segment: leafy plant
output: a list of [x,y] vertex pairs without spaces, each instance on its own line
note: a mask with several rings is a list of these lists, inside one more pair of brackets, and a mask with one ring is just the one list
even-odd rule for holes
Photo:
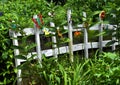
[[[108,53],[110,52],[106,53],[103,53],[100,58],[98,58],[95,62],[94,60],[90,61],[90,68],[88,69],[91,69],[90,75],[91,77],[89,78],[93,79],[89,81],[93,82],[91,83],[98,84],[118,84],[119,82],[120,74],[116,71],[119,71],[120,70],[119,66],[120,67],[118,63],[119,61],[119,56],[114,53]],[[94,78],[94,81],[91,81],[93,80]],[[118,73],[115,73],[116,72]]]
[[5,27],[2,23],[0,26],[1,30],[0,28],[0,41],[1,45],[0,46],[0,55],[1,53],[0,58],[0,68],[1,66],[0,73],[1,71],[0,76],[0,84],[12,84],[15,79],[15,77],[16,69],[13,67],[15,67],[14,64],[13,60],[14,62],[13,50],[11,49],[12,47],[11,43],[12,44],[9,35],[8,37],[8,32],[7,27]]
[[115,0],[116,1],[112,1],[108,3],[105,7],[105,9],[107,12],[107,18],[110,24],[114,25],[113,28],[115,28],[110,31],[112,32],[108,32],[106,33],[113,36],[111,37],[115,37],[116,39],[117,40],[113,40],[106,45],[111,45],[117,42],[118,44],[118,48],[116,49],[117,53],[118,51],[120,55],[120,35],[119,37],[120,33],[120,29],[119,24],[120,23],[119,18],[119,10],[120,12],[119,6],[119,2]]
[[[119,22],[120,24],[119,18],[120,8],[119,6],[120,2],[117,0],[83,0],[67,0],[65,5],[57,5],[51,1],[50,3],[45,0],[36,0],[38,1],[30,0],[23,1],[17,0],[16,1],[10,0],[4,0],[0,1],[0,21],[1,19],[0,28],[0,44],[1,42],[0,49],[1,56],[0,59],[0,64],[2,68],[0,70],[1,71],[0,76],[0,84],[15,84],[14,80],[16,80],[16,75],[17,69],[22,69],[22,78],[26,80],[22,83],[27,82],[27,84],[50,85],[76,85],[80,84],[81,85],[87,85],[87,84],[91,85],[96,84],[94,85],[105,84],[119,84],[120,75],[119,73],[120,69],[119,62],[120,62],[119,55],[117,55],[117,53],[104,53],[93,59],[84,60],[76,59],[73,63],[69,62],[67,54],[66,54],[64,59],[62,56],[61,60],[56,61],[54,58],[49,58],[41,57],[43,58],[42,67],[40,67],[38,61],[32,59],[37,55],[32,55],[32,57],[30,58],[26,58],[27,54],[37,45],[35,44],[30,42],[30,44],[26,43],[27,39],[30,36],[26,36],[25,37],[23,32],[22,31],[23,29],[29,27],[33,27],[33,23],[31,19],[34,15],[38,14],[42,14],[44,23],[43,27],[47,27],[50,31],[55,32],[55,35],[57,39],[57,43],[54,43],[55,44],[60,48],[61,44],[69,42],[69,39],[61,35],[66,35],[67,31],[63,29],[63,26],[66,25],[66,11],[68,8],[72,9],[72,20],[74,25],[76,25],[80,23],[84,24],[84,27],[87,28],[89,34],[90,42],[93,38],[94,32],[90,31],[89,32],[89,27],[93,26],[99,19],[98,15],[101,10],[107,11],[106,12],[105,20],[109,21],[111,25],[112,23],[116,29],[111,31],[108,35],[113,35],[117,40],[111,42],[110,44],[112,44],[116,42],[118,42],[118,50],[117,48],[118,54],[120,54],[120,29]],[[12,46],[12,43],[10,38],[8,35],[9,29],[11,29],[17,32],[21,32],[23,36],[17,39],[21,41],[21,42],[20,46]],[[14,58],[23,59],[27,60],[23,64],[16,69],[14,65]],[[13,56],[13,49],[16,48],[20,49],[21,54],[17,56]],[[54,22],[56,26],[57,27],[50,27],[49,22]],[[85,11],[87,16],[82,16]],[[49,11],[51,14],[51,16],[48,16]],[[78,56],[80,55],[76,56],[74,57],[80,57]],[[54,35],[50,35],[48,36],[52,36]]]

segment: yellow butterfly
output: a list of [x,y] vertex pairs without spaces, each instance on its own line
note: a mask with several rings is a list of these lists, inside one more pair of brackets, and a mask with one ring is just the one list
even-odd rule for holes
[[44,28],[43,31],[44,32],[46,36],[50,34],[50,33],[48,29],[49,28]]

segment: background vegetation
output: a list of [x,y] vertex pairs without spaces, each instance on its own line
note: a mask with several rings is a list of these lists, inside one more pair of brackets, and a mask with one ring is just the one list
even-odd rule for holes
[[[25,63],[18,68],[20,68],[24,70],[23,76],[22,77],[26,79],[27,82],[28,80],[28,85],[41,85],[88,85],[86,84],[93,85],[107,84],[111,85],[116,84],[116,85],[120,83],[120,73],[119,75],[120,69],[120,23],[120,9],[119,4],[120,4],[119,0],[71,0],[63,1],[63,2],[59,0],[55,1],[49,0],[50,1],[44,0],[25,0],[27,1],[21,0],[1,0],[0,3],[0,55],[0,68],[1,66],[0,73],[0,84],[3,85],[10,85],[15,84],[16,80],[16,76],[17,70],[15,67],[14,60],[15,57],[13,53],[13,49],[17,47],[12,45],[12,41],[10,37],[9,36],[9,31],[10,29],[21,32],[22,29],[30,27],[33,27],[32,17],[36,14],[40,14],[39,13],[43,15],[44,27],[50,27],[49,24],[50,21],[55,22],[56,26],[59,26],[62,33],[62,26],[67,24],[66,23],[66,13],[67,9],[71,9],[72,11],[72,20],[74,25],[85,23],[89,24],[88,29],[89,31],[89,27],[99,22],[99,15],[100,11],[104,10],[106,14],[104,21],[105,22],[106,21],[113,25],[115,25],[116,30],[109,31],[109,30],[105,31],[105,34],[114,36],[117,40],[113,41],[110,42],[109,45],[118,42],[118,45],[115,53],[111,53],[109,52],[107,53],[103,52],[102,54],[98,55],[93,55],[92,59],[85,59],[81,60],[79,59],[80,55],[73,56],[76,58],[73,64],[69,62],[67,54],[61,56],[58,60],[58,62],[56,62],[54,58],[51,58],[47,59],[43,56],[43,63],[42,61],[43,67],[41,68],[38,64],[38,63],[34,61],[34,62],[30,59]],[[22,50],[26,53],[30,50],[32,48],[24,49],[23,50],[23,46],[29,47],[26,44],[26,37],[24,37],[20,40],[23,40]],[[48,16],[48,12],[52,13],[55,17],[49,16]],[[57,33],[57,29],[53,28],[49,29]],[[86,12],[87,16],[88,17],[83,17],[83,12]],[[115,33],[116,34],[112,35],[114,31]],[[92,34],[90,31],[91,35],[92,37]],[[32,44],[33,46],[34,48],[34,44]]]

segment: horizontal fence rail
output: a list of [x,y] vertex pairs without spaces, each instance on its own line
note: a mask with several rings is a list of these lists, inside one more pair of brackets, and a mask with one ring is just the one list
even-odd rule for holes
[[[65,46],[57,48],[57,54],[62,54],[68,52],[69,52],[69,46]],[[81,43],[77,44],[73,44],[73,51],[85,50],[84,49],[84,43]],[[27,28],[23,29],[23,33],[24,31],[26,35],[35,35],[35,29],[33,28]],[[52,49],[45,49],[47,50],[42,50],[42,54],[45,54],[47,56],[45,57],[54,56],[52,51],[54,50]],[[88,49],[94,48],[98,48],[98,43],[100,42],[88,42]],[[11,30],[10,31],[10,36],[14,37],[18,36],[16,37],[21,36],[23,36],[19,33],[17,33]],[[102,42],[102,46],[105,47],[107,47],[105,45],[112,40],[103,40]],[[76,27],[81,29],[74,29],[72,30],[73,32],[78,31],[82,31],[82,29],[85,29],[80,26],[82,25],[78,25],[78,27]],[[99,26],[97,25],[94,26],[89,29],[92,30],[99,30],[97,27]],[[113,26],[108,24],[107,25],[110,30],[111,28],[112,30]],[[18,45],[19,44],[15,44],[16,41],[19,42],[16,40],[14,38],[13,42],[14,41],[14,45]],[[65,27],[63,28],[67,30],[68,29],[67,26],[63,26]],[[60,51],[60,53],[58,53],[58,48]],[[41,31],[39,29],[39,35]],[[33,52],[33,54],[36,54],[36,52]],[[116,45],[117,45],[117,43],[113,44]],[[17,53],[19,54],[19,52],[14,52]],[[92,48],[91,46],[92,43]]]

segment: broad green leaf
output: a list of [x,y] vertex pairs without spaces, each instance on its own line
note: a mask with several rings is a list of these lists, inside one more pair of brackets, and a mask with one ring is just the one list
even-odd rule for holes
[[116,82],[116,84],[120,84],[120,79],[117,79]]
[[16,55],[15,58],[20,59],[26,60],[27,59],[26,56],[22,55]]
[[118,42],[116,40],[112,40],[105,45],[108,46],[109,46],[115,43],[116,42]]
[[4,85],[4,83],[2,82],[0,82],[0,85]]
[[97,11],[93,12],[93,15],[96,15],[100,13],[102,11]]
[[95,36],[100,36],[106,34],[106,32],[102,32],[98,34]]
[[24,48],[24,47],[13,45],[12,48],[15,49],[23,50]]
[[67,73],[65,71],[63,75],[64,79],[64,85],[67,85]]
[[32,43],[33,44],[28,45],[26,49],[24,50],[28,51],[34,48],[35,46],[36,48],[36,44]]
[[109,21],[103,21],[103,24],[109,24]]
[[17,73],[18,71],[17,67],[16,69],[15,67],[14,72]]
[[58,83],[59,85],[60,83],[60,77],[56,77],[56,79]]

